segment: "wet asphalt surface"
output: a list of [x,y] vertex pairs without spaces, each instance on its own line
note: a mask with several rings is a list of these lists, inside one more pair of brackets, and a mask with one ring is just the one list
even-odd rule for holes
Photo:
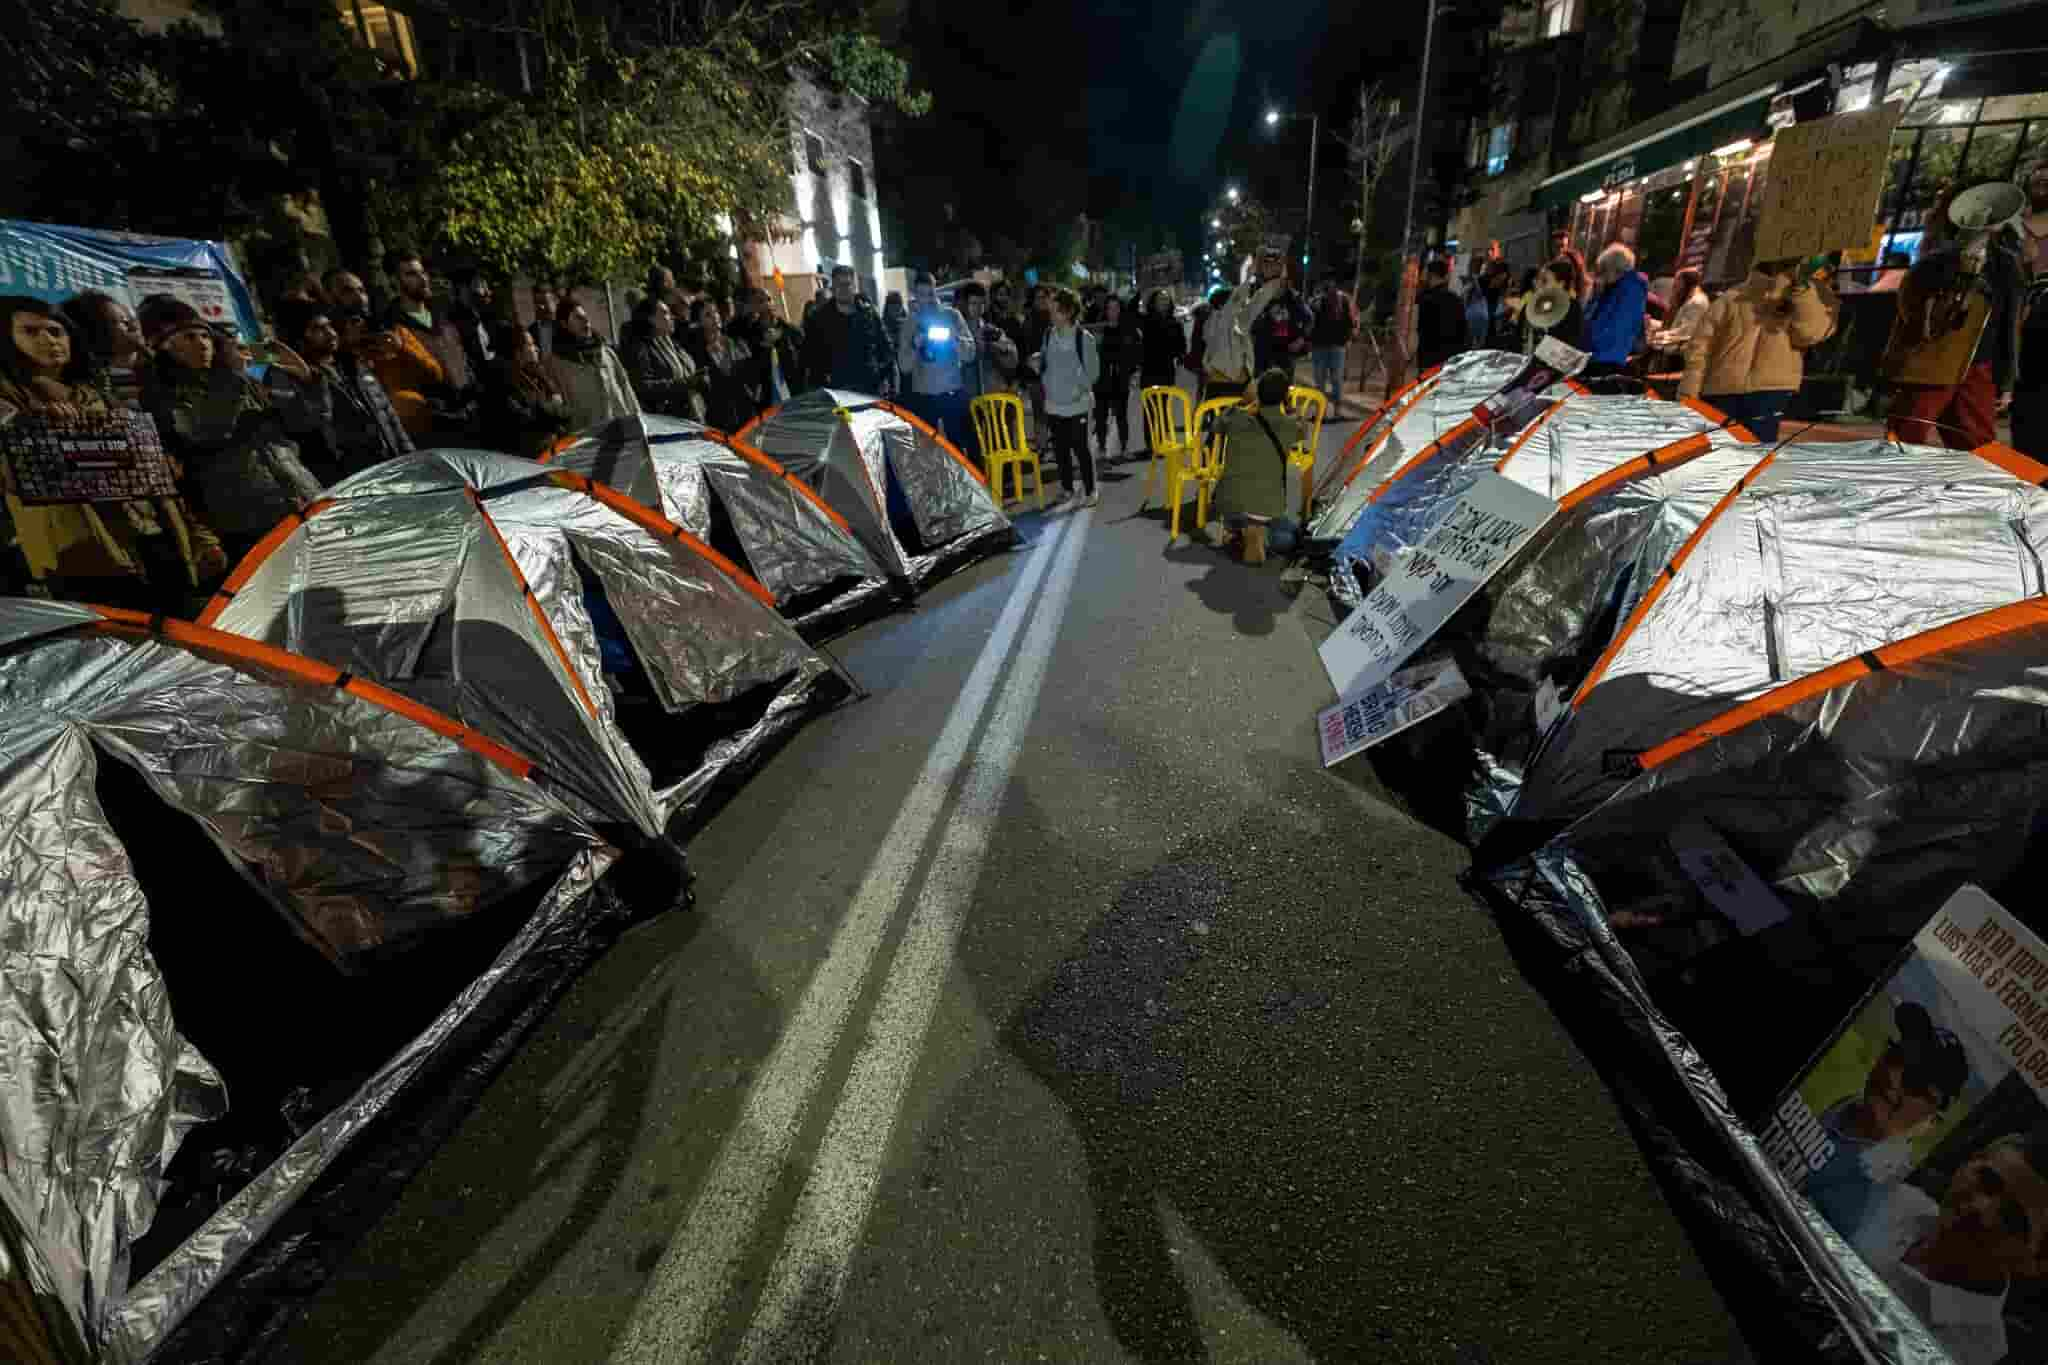
[[[1600,1086],[1515,968],[1492,923],[1454,883],[1467,861],[1457,842],[1418,820],[1364,757],[1323,772],[1311,720],[1331,695],[1314,647],[1328,627],[1327,603],[1185,540],[1169,548],[1157,502],[1140,514],[1141,465],[1109,467],[1045,677],[883,1165],[840,1306],[814,1354],[832,1362],[1726,1362],[1740,1358],[1735,1333]],[[927,595],[919,610],[868,625],[833,648],[873,695],[811,724],[694,842],[698,907],[639,926],[581,980],[321,1296],[277,1357],[320,1365],[602,1362],[609,1355],[719,1153],[1027,560],[1023,551],[976,564]],[[824,1125],[809,1123],[770,1201],[715,1358],[730,1358]],[[825,1108],[858,1049],[872,983],[826,1073]],[[1053,525],[1033,513],[1019,524],[1034,539]],[[1351,426],[1325,429],[1327,459]]]

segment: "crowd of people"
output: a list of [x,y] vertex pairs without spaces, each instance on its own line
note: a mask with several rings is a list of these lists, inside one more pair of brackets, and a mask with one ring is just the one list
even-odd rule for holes
[[465,271],[439,281],[421,253],[396,249],[381,263],[392,294],[379,305],[360,270],[341,268],[285,281],[268,308],[275,333],[256,345],[169,294],[129,304],[106,293],[86,292],[55,306],[24,296],[0,298],[6,341],[0,349],[0,426],[23,414],[51,421],[126,409],[151,415],[175,477],[175,494],[117,502],[24,504],[9,478],[0,589],[165,611],[193,609],[276,523],[349,475],[419,448],[456,446],[535,456],[563,437],[637,412],[661,413],[731,431],[799,392],[818,387],[893,397],[975,457],[980,445],[968,404],[982,394],[1014,393],[1024,400],[1034,445],[1057,462],[1063,497],[1093,503],[1098,460],[1150,458],[1144,420],[1131,412],[1138,389],[1193,380],[1201,395],[1255,395],[1254,377],[1271,372],[1290,386],[1304,357],[1333,405],[1340,399],[1344,353],[1357,328],[1356,310],[1333,277],[1306,299],[1282,280],[1217,291],[1187,315],[1165,288],[1132,293],[963,281],[944,302],[930,273],[916,275],[908,304],[892,293],[878,309],[847,266],[821,273],[819,291],[795,322],[760,288],[718,298],[657,267],[634,294],[616,347],[595,327],[590,304],[573,289],[536,281],[528,319],[485,276]]
[[1999,414],[2010,413],[2010,442],[2024,453],[2048,459],[2048,162],[2029,167],[2020,178],[2029,206],[2018,222],[1983,231],[1959,229],[1948,217],[1949,191],[1929,215],[1918,258],[1890,251],[1876,267],[1843,269],[1838,252],[1825,257],[1756,261],[1743,281],[1712,297],[1691,266],[1652,279],[1626,244],[1613,243],[1600,252],[1591,270],[1564,237],[1550,264],[1517,277],[1498,259],[1480,260],[1462,292],[1452,289],[1448,262],[1427,263],[1416,315],[1418,369],[1429,369],[1470,348],[1530,352],[1545,333],[1587,353],[1586,376],[1674,379],[1676,396],[1700,398],[1768,443],[1779,439],[1784,414],[1805,381],[1807,356],[1840,329],[1847,295],[1896,295],[1898,327],[1886,321],[1887,342],[1876,377],[1888,388],[1887,425],[1903,441],[1972,450],[1998,438]]
[[0,526],[0,592],[48,595],[171,612],[193,608],[282,517],[310,505],[330,483],[420,447],[459,446],[534,456],[562,437],[629,414],[655,411],[731,430],[809,386],[893,394],[899,377],[880,315],[843,266],[798,329],[782,320],[764,290],[748,289],[732,301],[680,286],[666,268],[651,272],[616,348],[603,337],[577,291],[537,282],[531,320],[518,320],[487,278],[468,272],[438,284],[421,254],[400,249],[382,262],[393,296],[378,308],[361,272],[343,268],[286,282],[269,308],[275,335],[255,345],[168,293],[128,303],[95,290],[54,305],[26,296],[0,297],[0,426],[25,415],[57,425],[128,409],[150,415],[174,476],[175,494],[110,502],[25,503],[8,466],[5,526]]
[[972,454],[980,446],[968,409],[974,397],[1007,391],[1027,401],[1035,445],[1050,452],[1059,468],[1062,496],[1095,499],[1097,461],[1149,459],[1150,451],[1142,417],[1132,414],[1134,394],[1147,387],[1177,385],[1186,369],[1203,393],[1248,393],[1254,375],[1277,367],[1291,384],[1301,357],[1313,353],[1316,380],[1333,404],[1340,398],[1345,350],[1357,329],[1356,311],[1333,277],[1307,301],[1283,281],[1218,290],[1185,319],[1168,289],[1121,294],[1099,286],[1078,292],[1043,284],[1019,290],[1004,281],[989,287],[971,280],[954,287],[952,303],[941,301],[934,276],[919,274],[907,303],[892,292],[879,313],[896,371],[890,382],[907,407]]

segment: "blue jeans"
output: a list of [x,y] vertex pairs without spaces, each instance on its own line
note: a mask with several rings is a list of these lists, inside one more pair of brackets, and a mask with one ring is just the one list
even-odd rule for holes
[[[1270,552],[1284,555],[1292,552],[1296,545],[1299,533],[1299,522],[1289,517],[1275,517],[1264,522],[1267,534],[1267,548]],[[1238,513],[1224,517],[1224,524],[1230,531],[1241,531],[1254,520],[1250,515]]]
[[1736,395],[1702,395],[1703,401],[1719,410],[1728,418],[1743,425],[1763,444],[1774,444],[1779,440],[1781,417],[1793,395],[1793,391],[1761,391]]
[[973,443],[967,396],[963,392],[957,391],[946,395],[906,394],[903,406],[936,429],[965,454]]
[[1346,348],[1342,346],[1315,347],[1312,354],[1313,364],[1314,386],[1326,395],[1333,410],[1340,404]]

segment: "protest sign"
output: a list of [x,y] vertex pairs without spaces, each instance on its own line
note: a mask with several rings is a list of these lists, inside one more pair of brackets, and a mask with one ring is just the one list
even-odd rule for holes
[[234,304],[225,280],[218,275],[199,272],[176,274],[151,268],[136,268],[128,271],[127,286],[131,298],[136,301],[157,294],[169,295],[191,306],[209,324],[235,325],[237,321]]
[[226,247],[220,243],[0,219],[0,293],[26,295],[55,305],[85,290],[99,290],[132,308],[151,294],[168,293],[190,304],[209,322],[231,324],[247,339],[262,334],[253,301]]
[[1143,267],[1143,282],[1146,288],[1176,288],[1182,283],[1184,276],[1183,256],[1177,250],[1155,254],[1144,259]]
[[0,431],[0,462],[13,471],[14,493],[27,505],[118,501],[176,495],[176,485],[152,417],[143,413],[119,411],[87,413],[70,420],[22,414]]
[[1579,373],[1590,360],[1589,354],[1546,335],[1539,341],[1531,358],[1507,384],[1472,409],[1472,416],[1483,425],[1492,426],[1544,400],[1544,394],[1554,385]]
[[1752,261],[1770,261],[1862,246],[1869,241],[1886,172],[1892,135],[1905,106],[1897,102],[1779,129],[1774,139],[1767,183],[1764,187]]
[[[1980,1268],[2012,1263],[2015,1222],[2024,1228],[2029,1206],[2001,1184],[2001,1169],[2038,1184],[2026,1152],[2048,1119],[2048,945],[1978,887],[1964,884],[1949,896],[1756,1128],[1758,1145],[1788,1186],[1802,1195],[1955,1361],[2039,1359],[2034,1351],[2005,1352],[2002,1329],[1995,1349],[1985,1348],[1984,1321],[1998,1325],[2007,1285]],[[1988,1193],[1994,1212],[1974,1214]]]
[[1290,273],[1287,257],[1290,238],[1274,234],[1263,239],[1260,246],[1257,270],[1259,277],[1265,280],[1288,277]]
[[1557,504],[1491,470],[1482,472],[1472,486],[1453,500],[1445,514],[1417,544],[1401,548],[1364,602],[1321,646],[1321,657],[1339,698],[1350,697],[1385,680],[1423,645],[1554,514]]
[[1454,659],[1446,657],[1419,663],[1397,671],[1385,681],[1323,711],[1317,719],[1324,767],[1329,767],[1407,729],[1471,693],[1471,689]]

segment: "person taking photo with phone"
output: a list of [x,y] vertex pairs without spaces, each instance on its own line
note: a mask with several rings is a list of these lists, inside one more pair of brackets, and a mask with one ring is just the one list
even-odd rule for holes
[[915,276],[912,305],[897,342],[897,363],[907,380],[906,407],[959,447],[966,446],[966,401],[962,368],[978,360],[977,338],[960,312],[938,300],[935,276],[923,270]]
[[[144,300],[138,312],[154,363],[145,384],[143,404],[155,421],[166,450],[182,468],[181,490],[219,537],[230,565],[237,562],[285,516],[300,511],[317,497],[322,487],[303,462],[267,392],[248,374],[249,356],[232,333],[211,328],[189,304],[160,294]],[[259,358],[305,380],[312,374],[305,361],[280,343],[267,343]]]
[[308,470],[324,485],[414,449],[390,402],[358,351],[368,328],[365,315],[328,305],[300,303],[279,308],[281,335],[302,361],[301,368],[272,362],[266,375],[267,390]]

